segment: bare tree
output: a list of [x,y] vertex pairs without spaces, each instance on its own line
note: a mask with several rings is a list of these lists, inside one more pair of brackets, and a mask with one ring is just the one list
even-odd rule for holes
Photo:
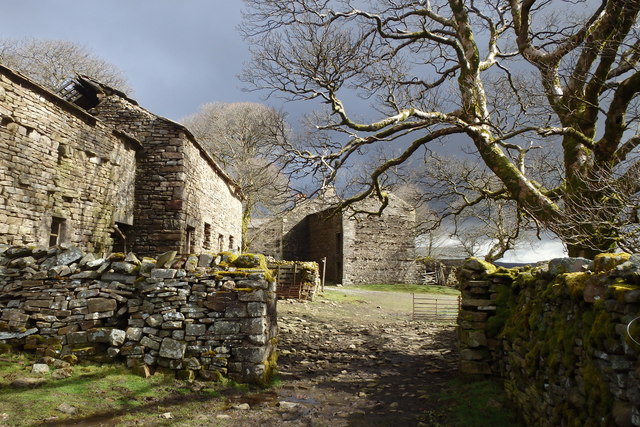
[[87,48],[69,41],[59,40],[48,40],[26,39],[17,40],[7,39],[0,39],[0,63],[25,75],[44,86],[54,91],[60,88],[65,80],[73,77],[77,74],[84,74],[120,91],[132,92],[123,73],[114,65],[99,58]]
[[183,122],[210,153],[239,185],[244,194],[242,231],[243,237],[243,250],[247,249],[247,228],[251,218],[263,216],[281,210],[291,196],[288,177],[283,173],[286,163],[283,156],[283,147],[287,142],[288,129],[283,114],[274,109],[258,103],[210,103],[202,106],[198,112],[184,119]]
[[413,166],[407,174],[397,170],[393,177],[400,183],[391,186],[395,194],[403,195],[407,201],[416,207],[416,216],[420,234],[426,242],[444,240],[437,236],[447,236],[449,246],[454,242],[458,252],[462,251],[469,256],[480,256],[491,262],[500,259],[508,251],[523,243],[522,239],[532,239],[534,232],[531,222],[519,212],[515,202],[506,198],[485,197],[485,194],[494,191],[500,187],[499,181],[480,162],[448,156],[440,156],[430,153],[421,167]]
[[[497,179],[500,186],[481,193],[484,198],[510,199],[517,203],[518,211],[550,230],[557,230],[585,206],[598,207],[603,194],[587,184],[594,180],[629,181],[628,171],[635,170],[640,142],[637,97],[640,87],[638,21],[640,1],[538,0],[310,0],[271,1],[247,0],[243,30],[252,47],[253,59],[242,78],[252,86],[294,100],[316,100],[326,105],[326,115],[316,122],[317,129],[332,132],[331,143],[296,152],[300,159],[316,164],[330,182],[358,155],[376,146],[385,146],[390,156],[369,172],[369,184],[344,204],[349,204],[375,193],[384,202],[380,181],[387,171],[424,152],[425,145],[470,142],[482,163]],[[620,240],[616,228],[596,219],[574,224],[572,235],[562,235],[571,255],[593,256],[597,251],[614,249]],[[562,175],[560,185],[546,186],[534,179],[529,158],[531,144],[542,146],[556,145],[561,142]],[[366,111],[356,105],[363,99],[371,101]]]

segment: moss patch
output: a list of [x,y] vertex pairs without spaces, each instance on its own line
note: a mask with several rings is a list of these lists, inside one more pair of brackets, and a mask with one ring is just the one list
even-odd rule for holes
[[582,272],[575,272],[573,273],[566,273],[559,276],[558,278],[566,287],[566,291],[568,294],[570,296],[577,299],[583,297],[584,289],[586,280],[592,275],[590,273]]
[[613,269],[617,266],[625,262],[630,258],[630,254],[626,253],[603,253],[595,256],[593,263],[593,269],[596,273],[609,271]]

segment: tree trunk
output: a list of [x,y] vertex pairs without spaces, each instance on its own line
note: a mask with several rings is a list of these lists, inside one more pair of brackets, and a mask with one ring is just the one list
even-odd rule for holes
[[248,228],[251,217],[252,210],[247,202],[243,208],[242,218],[241,233],[241,238],[242,242],[241,247],[241,251],[244,253],[248,252],[249,248],[248,233]]

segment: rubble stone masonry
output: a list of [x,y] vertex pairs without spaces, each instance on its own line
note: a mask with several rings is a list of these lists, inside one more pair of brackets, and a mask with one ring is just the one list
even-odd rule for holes
[[379,202],[373,199],[365,199],[356,205],[357,213],[348,210],[339,214],[330,209],[307,216],[310,239],[309,244],[309,258],[317,262],[326,256],[326,280],[330,282],[340,282],[346,285],[380,283],[392,284],[405,283],[419,283],[419,275],[415,257],[415,212],[413,208],[394,195],[389,195],[389,204],[378,216]]
[[202,251],[237,251],[241,244],[241,222],[242,204],[238,188],[215,163],[211,157],[203,150],[184,126],[153,114],[118,95],[104,97],[97,106],[90,110],[95,116],[116,128],[139,139],[144,147],[139,156],[138,169],[139,178],[136,184],[136,227],[133,231],[135,244],[133,249],[136,253],[153,254],[175,249],[181,253],[198,253]]
[[223,171],[183,125],[151,113],[123,94],[81,75],[60,94],[55,94],[10,69],[0,66],[0,243],[51,245],[71,242],[93,253],[107,253],[115,249],[149,255],[175,250],[182,254],[227,250],[236,251],[241,247],[242,197],[239,188]]
[[105,125],[81,109],[65,101],[13,71],[0,66],[0,244],[35,244],[47,246],[53,237],[79,245],[93,252],[100,252],[110,247],[114,222],[132,224],[134,201],[134,184],[136,173],[136,151],[141,148],[137,141]]
[[266,384],[275,368],[277,329],[275,284],[262,256],[252,255],[237,256],[227,252],[216,254],[202,254],[175,261],[175,252],[166,253],[156,259],[148,258],[139,259],[133,254],[114,254],[106,259],[87,254],[72,246],[63,245],[50,248],[0,246],[0,353],[14,348],[34,351],[51,359],[75,360],[86,359],[101,361],[122,360],[135,371],[145,375],[160,367],[175,370],[179,378],[213,380],[228,377],[240,382]]

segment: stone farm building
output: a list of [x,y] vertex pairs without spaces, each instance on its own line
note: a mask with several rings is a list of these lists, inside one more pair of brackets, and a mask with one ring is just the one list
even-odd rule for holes
[[156,255],[171,249],[183,254],[205,251],[238,250],[241,243],[241,191],[212,159],[184,126],[149,112],[121,93],[86,77],[77,77],[57,95],[18,73],[0,65],[0,243],[15,245],[36,245],[49,246],[66,242],[96,253],[115,251],[133,251],[141,255]]
[[[293,209],[276,217],[254,221],[248,230],[249,249],[278,259],[306,261],[316,261],[322,269],[322,259],[326,258],[325,280],[330,283],[357,284],[388,283],[419,283],[419,273],[415,258],[415,210],[408,204],[393,194],[389,194],[389,203],[380,216],[345,211],[336,214],[332,208],[340,201],[334,191],[330,190],[317,197],[299,201]],[[366,198],[355,206],[358,211],[374,212],[378,211],[379,201]]]

